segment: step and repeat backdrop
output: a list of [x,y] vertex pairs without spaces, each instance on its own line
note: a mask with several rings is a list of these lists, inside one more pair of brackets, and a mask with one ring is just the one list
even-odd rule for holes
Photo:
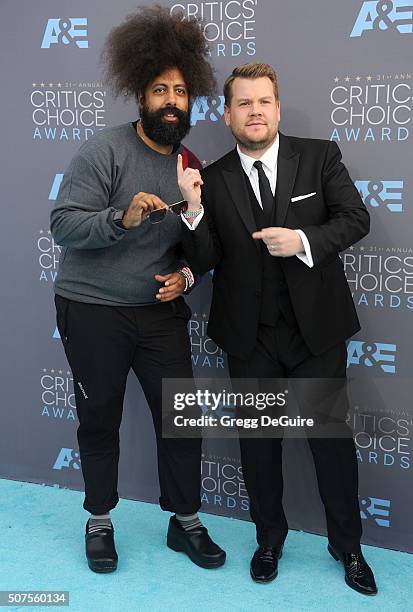
[[[234,66],[251,61],[266,61],[275,67],[279,80],[282,115],[281,129],[285,134],[335,140],[342,150],[343,158],[371,216],[371,233],[341,255],[362,325],[362,331],[348,342],[348,374],[359,391],[351,395],[351,422],[354,428],[360,472],[360,505],[365,543],[413,552],[411,513],[413,498],[411,462],[412,409],[411,404],[413,281],[412,140],[413,7],[410,0],[283,1],[279,0],[195,0],[191,2],[163,2],[171,11],[201,17],[220,88]],[[99,0],[38,0],[35,4],[21,0],[3,0],[1,7],[0,59],[3,77],[1,103],[2,230],[0,267],[2,280],[1,415],[0,477],[82,490],[82,478],[76,439],[77,424],[72,379],[56,328],[52,291],[61,249],[49,232],[49,218],[65,169],[78,147],[100,129],[136,119],[135,105],[112,99],[103,82],[99,56],[108,31],[136,8],[136,0],[102,4]],[[137,380],[129,377],[121,435],[120,496],[156,503],[158,495],[155,443],[149,411]],[[243,480],[237,440],[205,441],[202,468],[203,511],[249,520],[249,502]],[[284,447],[285,501],[290,527],[325,534],[325,522],[309,450],[304,440],[287,440]],[[192,112],[192,129],[186,143],[206,165],[235,146],[223,120],[224,100],[220,90],[215,97],[196,99]],[[189,325],[194,371],[197,377],[226,377],[226,355],[206,336],[212,279],[208,274],[189,299],[193,312]]]

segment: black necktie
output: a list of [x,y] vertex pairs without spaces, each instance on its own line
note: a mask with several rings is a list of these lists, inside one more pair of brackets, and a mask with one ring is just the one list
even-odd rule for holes
[[253,163],[258,172],[259,184],[259,188],[264,215],[267,222],[270,223],[274,206],[274,197],[272,193],[270,183],[266,175],[261,161],[258,160]]

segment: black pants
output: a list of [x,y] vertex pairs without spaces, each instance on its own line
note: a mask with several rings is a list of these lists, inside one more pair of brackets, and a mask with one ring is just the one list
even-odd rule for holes
[[[358,469],[355,445],[349,429],[347,438],[307,438],[314,460],[319,490],[326,514],[328,537],[330,542],[344,551],[354,552],[359,550],[362,529],[358,500]],[[256,346],[252,355],[247,361],[228,355],[229,372],[232,378],[346,378],[346,348],[344,342],[319,356],[312,355],[307,348],[297,327],[292,327],[281,317],[275,328],[260,326]],[[282,438],[262,438],[256,439],[240,438],[241,458],[245,483],[250,499],[250,514],[256,526],[258,544],[280,547],[287,536],[288,526],[282,504],[283,485],[282,464]],[[342,427],[347,428],[343,421]]]
[[191,311],[183,299],[141,307],[117,307],[82,303],[56,296],[57,324],[73,376],[79,426],[77,434],[85,489],[84,508],[94,514],[104,514],[115,507],[119,499],[117,490],[119,449],[119,433],[127,375],[132,368],[140,382],[151,411],[156,434],[158,466],[161,495],[159,500],[161,509],[181,513],[194,513],[200,508],[201,439],[162,439],[162,378],[192,378],[191,354],[187,326]]

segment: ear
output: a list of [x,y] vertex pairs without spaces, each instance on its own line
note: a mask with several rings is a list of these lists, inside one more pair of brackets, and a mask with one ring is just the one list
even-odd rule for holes
[[224,120],[227,127],[230,127],[230,108],[225,103],[224,108]]

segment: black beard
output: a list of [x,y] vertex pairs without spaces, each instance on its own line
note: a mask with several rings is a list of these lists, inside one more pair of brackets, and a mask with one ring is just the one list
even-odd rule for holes
[[[147,106],[141,104],[140,111],[140,118],[142,127],[145,134],[153,141],[161,145],[178,145],[190,130],[190,112],[185,112],[175,107],[165,107],[153,112],[150,111]],[[179,119],[175,124],[168,124],[161,118],[167,114],[173,114]]]

